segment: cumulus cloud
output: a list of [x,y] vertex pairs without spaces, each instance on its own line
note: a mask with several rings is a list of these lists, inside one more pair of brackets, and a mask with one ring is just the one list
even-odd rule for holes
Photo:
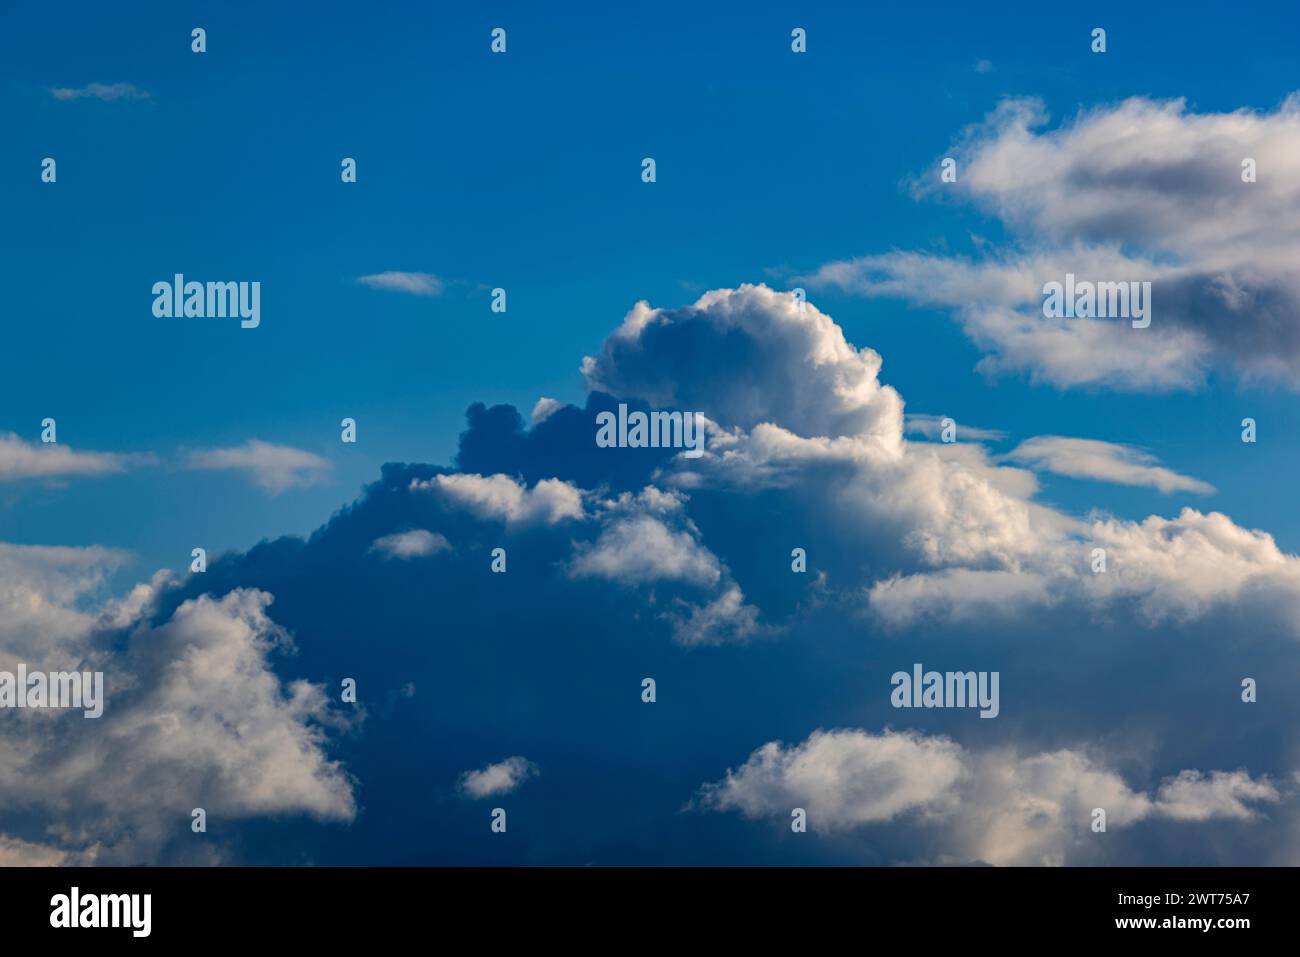
[[502,521],[509,525],[519,525],[533,523],[554,524],[567,519],[582,519],[584,515],[582,491],[567,482],[555,479],[544,479],[530,489],[506,475],[449,474],[435,476],[431,479],[413,481],[411,490],[431,492],[481,518]]
[[[13,669],[15,658],[34,668],[104,672],[103,715],[87,721],[80,711],[23,711],[12,713],[0,756],[0,797],[6,807],[42,824],[44,840],[34,844],[29,834],[0,837],[0,856],[37,863],[138,863],[155,861],[173,838],[189,833],[190,809],[201,806],[211,815],[231,819],[300,813],[324,821],[345,821],[354,817],[353,783],[340,764],[325,755],[328,730],[343,726],[321,687],[301,680],[281,681],[269,664],[273,655],[293,649],[289,637],[266,613],[272,596],[256,590],[235,590],[218,599],[206,597],[184,602],[163,622],[154,626],[145,618],[163,580],[136,589],[124,600],[93,605],[93,588],[122,558],[105,550],[5,546],[0,551],[0,578],[7,593],[0,601],[29,607],[25,622],[6,618],[3,668]],[[37,628],[40,648],[22,647]],[[15,555],[24,571],[14,572]]]
[[122,82],[110,84],[93,82],[81,87],[53,87],[49,91],[55,99],[65,101],[89,98],[109,102],[121,100],[142,100],[150,98],[150,94],[130,83]]
[[[596,541],[589,545],[581,545],[568,569],[574,577],[603,578],[629,585],[666,580],[676,580],[707,587],[715,585],[723,575],[718,558],[700,544],[698,530],[683,518],[681,498],[650,487],[638,496],[625,495],[609,507],[608,519]],[[670,528],[668,522],[675,520],[682,527]]]
[[99,620],[96,610],[86,607],[103,589],[109,576],[128,560],[126,552],[100,547],[67,547],[0,544],[0,669],[12,670],[19,662],[34,668],[58,670],[75,663],[84,653],[84,642]]
[[1154,455],[1133,447],[1096,440],[1055,436],[1040,436],[1028,439],[1006,455],[1007,460],[1023,463],[1037,469],[1075,478],[1084,478],[1126,485],[1152,487],[1166,494],[1181,491],[1207,495],[1215,491],[1213,485],[1160,466]]
[[755,750],[741,767],[729,770],[721,781],[702,786],[696,801],[699,808],[738,812],[749,818],[789,818],[792,808],[803,807],[812,832],[833,833],[866,825],[906,821],[929,831],[941,859],[979,861],[1002,865],[1065,865],[1079,840],[1090,832],[1093,808],[1105,809],[1107,828],[1131,827],[1148,818],[1192,823],[1223,819],[1250,820],[1259,816],[1258,806],[1280,802],[1282,795],[1268,778],[1253,778],[1244,771],[1203,773],[1188,769],[1162,782],[1154,795],[1130,787],[1120,774],[1077,750],[1066,749],[1023,756],[1008,748],[973,752],[947,738],[909,731],[875,734],[860,730],[816,731],[794,747],[772,741]]
[[444,283],[438,276],[428,273],[416,272],[386,271],[381,273],[359,277],[356,281],[373,289],[404,293],[412,295],[430,297],[441,295],[444,290]]
[[539,772],[536,766],[522,756],[514,756],[497,763],[488,765],[481,769],[464,772],[458,782],[458,788],[462,794],[476,799],[507,794],[515,790],[529,778],[536,776]]
[[451,550],[452,546],[445,536],[423,529],[415,529],[409,531],[381,536],[372,543],[371,550],[390,558],[405,559],[428,556]]
[[890,732],[877,736],[855,731],[816,731],[805,741],[789,749],[774,740],[757,749],[740,768],[728,771],[723,781],[704,786],[699,800],[703,806],[718,810],[738,810],[747,817],[788,816],[794,806],[804,806],[815,829],[833,830],[871,822],[887,821],[906,813],[933,814],[951,810],[952,788],[963,773],[962,750],[950,740],[905,732]]
[[[716,291],[683,310],[636,309],[588,365],[600,387],[583,406],[557,405],[530,425],[512,406],[471,406],[455,467],[395,463],[307,540],[287,537],[214,562],[207,573],[99,605],[94,557],[76,552],[12,556],[43,597],[54,593],[39,577],[72,576],[55,608],[14,593],[44,616],[14,631],[14,647],[47,629],[86,660],[119,647],[126,689],[108,703],[146,728],[147,689],[194,681],[197,701],[209,701],[208,676],[150,665],[149,646],[168,660],[205,660],[199,623],[246,676],[275,667],[279,691],[246,705],[266,720],[241,757],[221,726],[236,719],[205,703],[196,716],[215,742],[195,745],[210,779],[273,761],[293,770],[276,788],[281,806],[325,820],[347,820],[348,772],[366,770],[366,808],[352,826],[358,835],[387,837],[416,775],[431,791],[481,762],[484,741],[510,740],[533,761],[584,781],[569,742],[581,736],[586,773],[601,776],[600,800],[620,800],[649,837],[617,859],[651,860],[677,825],[672,811],[709,775],[789,727],[876,727],[901,718],[889,705],[887,677],[913,651],[887,631],[923,624],[926,662],[1003,670],[1004,715],[975,732],[948,713],[907,713],[927,730],[819,732],[799,745],[769,744],[699,795],[700,806],[787,819],[791,805],[809,808],[811,825],[843,835],[834,850],[803,841],[799,852],[850,859],[1053,863],[1222,858],[1269,860],[1270,817],[1295,816],[1289,797],[1274,783],[1293,768],[1295,698],[1284,665],[1300,635],[1300,563],[1265,532],[1241,527],[1224,514],[1186,509],[1171,519],[1071,515],[1035,502],[1035,475],[979,444],[908,441],[900,396],[880,380],[879,358],[848,344],[828,316],[763,287]],[[701,458],[594,448],[594,415],[621,400],[646,406],[645,394],[693,406],[712,422]],[[17,839],[127,860],[121,829],[137,828],[134,805],[112,819],[65,795],[77,775],[67,770],[50,798],[0,792],[0,802],[63,825],[84,818],[85,832],[0,828]],[[327,754],[335,714],[294,684],[296,675],[354,675],[379,703],[344,771]],[[529,836],[519,860],[587,860],[591,847],[629,847],[624,823],[580,814],[583,830]],[[659,733],[643,736],[644,713],[620,682],[641,674],[672,675],[672,695],[695,705],[655,713]],[[402,832],[410,846],[480,862],[482,850],[454,823],[431,840],[420,825]],[[421,530],[449,537],[464,562],[375,561],[372,557],[426,548]],[[1271,673],[1270,712],[1237,711],[1238,674]],[[151,733],[107,753],[168,780]],[[1100,805],[1131,842],[1090,841],[1089,811]],[[1226,837],[1218,849],[1166,836],[1207,822]],[[710,832],[710,859],[752,862],[746,849]],[[483,555],[498,544],[510,548],[511,575],[489,575]],[[728,705],[707,736],[697,735],[699,707],[721,699]],[[440,748],[409,755],[410,723],[438,736]],[[227,813],[254,815],[277,804],[255,790]],[[26,767],[32,753],[0,743],[0,768]],[[421,708],[400,706],[405,685],[419,685]],[[279,595],[277,622],[252,593]],[[806,550],[808,575],[790,566],[794,547]],[[481,789],[515,775],[486,768]],[[98,761],[53,738],[70,760]],[[282,655],[289,630],[298,636],[298,656]],[[473,807],[457,800],[443,809],[452,819]],[[1095,549],[1106,552],[1106,573],[1092,571]],[[397,750],[410,777],[389,774]],[[87,639],[115,627],[131,631],[102,641]],[[645,764],[663,771],[648,788]],[[1167,730],[1197,725],[1191,738]]]
[[[621,326],[607,338],[599,355],[585,358],[581,369],[589,387],[618,395],[640,397],[658,408],[701,412],[723,428],[738,427],[745,429],[771,422],[802,436],[897,435],[901,430],[902,402],[895,391],[877,380],[882,358],[874,350],[853,348],[833,320],[810,304],[760,285],[743,285],[737,289],[720,289],[704,294],[693,305],[674,310],[656,309],[641,301],[626,316]],[[727,356],[727,363],[710,370],[700,357]],[[746,370],[744,379],[730,373],[733,364]]]
[[13,433],[0,433],[0,481],[34,478],[49,478],[71,476],[97,476],[122,472],[132,467],[151,463],[154,459],[148,455],[122,454],[75,450],[68,446],[56,443],[29,443]]
[[278,494],[290,488],[310,485],[322,480],[330,469],[329,461],[313,453],[287,446],[273,444],[254,439],[241,446],[192,452],[187,459],[187,467],[196,470],[234,470],[246,472],[258,486],[274,494]]
[[[1212,367],[1229,368],[1244,377],[1293,383],[1300,368],[1300,285],[1291,266],[1300,250],[1300,160],[1300,95],[1293,95],[1271,112],[1192,113],[1183,100],[1158,101],[1140,97],[1083,111],[1052,130],[1040,102],[1030,99],[1008,100],[947,151],[960,164],[957,182],[943,185],[944,194],[967,200],[1004,223],[1014,240],[978,259],[899,251],[828,263],[801,281],[876,297],[893,297],[953,311],[972,340],[987,353],[980,366],[987,371],[1028,371],[1032,378],[1065,387],[1095,384],[1130,390],[1166,390],[1198,387]],[[1044,283],[1063,280],[1067,272],[1087,281],[1151,281],[1151,326],[1138,330],[1117,319],[1046,319],[1042,311]],[[938,191],[938,175],[925,175],[915,182],[918,195]],[[1242,182],[1243,158],[1258,164],[1258,182]]]

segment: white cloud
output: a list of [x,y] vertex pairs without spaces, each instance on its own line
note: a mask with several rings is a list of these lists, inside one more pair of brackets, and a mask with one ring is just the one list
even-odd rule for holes
[[323,479],[330,469],[329,461],[313,453],[287,446],[272,444],[253,439],[238,447],[197,451],[190,454],[187,463],[188,468],[199,470],[240,470],[248,473],[255,483],[273,494],[277,494],[291,488],[313,484]]
[[1206,494],[1216,491],[1212,485],[1161,466],[1153,455],[1133,447],[1096,440],[1055,436],[1039,436],[1026,441],[1004,456],[1008,460],[1022,463],[1034,468],[1072,477],[1091,479],[1133,486],[1152,487],[1166,494],[1179,491]]
[[[1225,515],[1184,510],[1175,520],[1153,516],[1141,522],[1076,518],[1033,501],[1038,486],[1031,471],[1008,467],[976,443],[945,444],[905,442],[899,396],[846,359],[851,375],[835,363],[823,364],[817,374],[853,381],[852,394],[901,413],[876,416],[873,430],[841,435],[800,435],[778,421],[812,420],[791,397],[792,384],[809,374],[807,353],[787,347],[752,367],[690,369],[701,413],[713,417],[719,408],[745,410],[713,431],[700,459],[676,458],[663,466],[656,482],[680,489],[748,494],[780,490],[786,507],[807,515],[844,547],[868,554],[885,572],[866,586],[870,607],[884,623],[900,627],[930,622],[1022,619],[1030,611],[1070,606],[1072,618],[1098,617],[1123,609],[1140,628],[1187,622],[1216,611],[1234,615],[1243,627],[1300,635],[1300,559],[1282,553],[1267,534],[1239,528]],[[657,392],[656,401],[680,396],[667,376],[675,372],[669,349],[711,343],[721,322],[735,344],[746,342],[751,330],[806,322],[790,298],[757,286],[710,293],[692,308],[666,313],[638,306],[606,343],[601,359],[587,363],[591,375],[610,369]],[[1018,455],[1042,465],[1173,489],[1202,490],[1196,480],[1164,468],[1139,451],[1105,443],[1066,443],[1049,437],[1021,445]],[[809,305],[807,314],[818,317],[815,340],[836,356],[842,336],[829,318]],[[725,609],[733,582],[724,577],[712,602],[715,611]],[[1107,551],[1107,574],[1093,574],[1090,565],[1093,548]],[[704,625],[712,617],[702,608],[678,620]],[[864,411],[861,401],[843,406],[849,421]],[[701,632],[678,626],[678,641]],[[741,302],[723,305],[730,294]],[[845,355],[861,355],[847,344]]]
[[629,585],[658,581],[681,581],[706,587],[714,586],[722,576],[719,559],[701,545],[690,529],[673,530],[657,517],[647,514],[635,514],[617,519],[605,527],[594,544],[580,549],[570,564],[570,574],[575,577],[599,577]]
[[29,443],[13,433],[0,433],[0,481],[35,478],[49,478],[69,476],[95,476],[120,473],[134,466],[153,462],[153,456],[83,451],[75,451],[68,446],[56,443]]
[[543,479],[530,490],[504,474],[485,476],[467,473],[434,476],[431,480],[413,480],[411,487],[413,491],[431,491],[480,518],[504,521],[508,525],[521,525],[535,522],[550,525],[569,519],[581,520],[584,516],[582,491],[568,482],[556,479]]
[[73,863],[68,852],[49,845],[34,843],[0,834],[0,867],[53,867]]
[[1270,781],[1252,779],[1245,771],[1225,772],[1217,771],[1207,775],[1197,771],[1185,770],[1161,785],[1157,794],[1156,807],[1158,813],[1178,821],[1201,821],[1213,819],[1254,819],[1259,811],[1246,802],[1274,803],[1282,798],[1277,788]]
[[84,642],[99,620],[94,609],[86,606],[105,585],[108,576],[126,562],[126,553],[100,547],[71,547],[0,544],[0,669],[12,670],[19,662],[49,670],[63,669],[84,655]]
[[64,101],[88,98],[106,101],[150,99],[150,94],[130,83],[123,82],[108,84],[93,82],[82,87],[72,88],[67,87],[51,88],[49,92],[55,99]]
[[[958,180],[944,185],[931,170],[916,181],[916,193],[960,196],[1003,221],[1013,239],[980,261],[902,251],[828,263],[804,280],[809,285],[835,285],[863,295],[904,298],[917,305],[951,309],[986,357],[980,366],[988,372],[1028,370],[1032,378],[1067,387],[1094,383],[1132,391],[1196,388],[1215,365],[1291,385],[1300,369],[1300,282],[1292,266],[1300,250],[1300,96],[1294,95],[1272,112],[1194,113],[1181,100],[1157,101],[1139,97],[1082,112],[1055,129],[1047,129],[1042,105],[1034,100],[1008,100],[946,152],[959,160]],[[1045,319],[1042,314],[1043,283],[1063,280],[1066,273],[1092,281],[1151,281],[1151,326],[1142,330],[1115,319]],[[1242,160],[1248,156],[1258,163],[1258,182],[1242,182]]]
[[553,398],[547,397],[541,397],[537,401],[531,413],[531,421],[535,424],[543,422],[562,407],[562,403]]
[[641,398],[658,408],[701,412],[723,428],[749,429],[769,421],[801,436],[875,435],[892,438],[901,433],[902,404],[895,390],[878,382],[882,358],[871,349],[854,349],[834,321],[810,303],[799,304],[792,294],[778,293],[763,285],[743,285],[736,289],[719,289],[704,294],[694,305],[674,310],[654,309],[640,301],[606,340],[598,357],[585,357],[582,368],[588,387],[623,397]]
[[[8,809],[42,823],[45,845],[30,845],[30,836],[7,835],[0,839],[0,856],[43,862],[130,864],[154,861],[172,838],[189,833],[190,809],[201,806],[218,819],[303,813],[324,821],[347,821],[355,815],[352,781],[340,765],[325,755],[327,729],[344,724],[323,687],[299,680],[282,682],[268,662],[272,654],[292,649],[288,636],[266,614],[272,597],[260,591],[236,590],[219,599],[208,596],[183,602],[163,624],[149,624],[155,586],[142,586],[122,601],[107,603],[98,611],[78,607],[121,557],[107,550],[38,548],[0,546],[0,605],[27,607],[25,622],[4,615],[5,669],[13,668],[11,657],[48,670],[78,669],[104,672],[103,716],[87,721],[81,713],[51,710],[14,712],[0,748],[0,799]],[[43,642],[35,656],[22,643],[35,628]]]
[[981,861],[1001,865],[1062,865],[1090,834],[1092,808],[1105,808],[1108,829],[1129,827],[1148,819],[1188,822],[1255,819],[1258,805],[1278,802],[1283,796],[1267,778],[1253,778],[1244,771],[1202,773],[1188,769],[1161,783],[1154,796],[1130,788],[1119,774],[1079,751],[1065,749],[1024,756],[1006,748],[970,752],[949,739],[912,731],[875,734],[859,730],[816,731],[795,747],[771,741],[754,751],[743,765],[727,772],[723,780],[703,786],[696,803],[705,809],[739,812],[746,817],[788,820],[793,807],[804,807],[810,832],[830,833],[872,824],[907,824],[925,831],[940,860]]
[[[905,416],[906,433],[918,434],[930,439],[942,438],[944,418],[952,418],[929,414],[909,413]],[[1007,433],[1002,430],[983,428],[953,421],[955,428],[954,433],[956,441],[999,441],[1006,438]]]
[[464,772],[459,778],[458,787],[461,793],[476,799],[507,794],[515,790],[525,781],[539,773],[537,767],[522,756],[515,756],[477,770]]
[[429,297],[441,295],[444,290],[444,282],[437,276],[429,273],[414,272],[386,271],[381,273],[358,277],[358,282],[371,288]]
[[376,539],[371,546],[371,551],[380,553],[390,558],[405,559],[428,556],[452,550],[450,542],[441,534],[422,529],[415,529],[404,532],[387,535]]
[[740,768],[728,771],[723,781],[702,788],[700,804],[716,810],[737,810],[748,817],[789,816],[793,807],[800,806],[807,810],[812,830],[832,830],[891,820],[906,813],[933,814],[952,810],[952,789],[963,772],[961,748],[946,738],[932,738],[912,732],[885,732],[882,736],[847,730],[818,731],[799,745],[787,748],[774,740],[757,749]]

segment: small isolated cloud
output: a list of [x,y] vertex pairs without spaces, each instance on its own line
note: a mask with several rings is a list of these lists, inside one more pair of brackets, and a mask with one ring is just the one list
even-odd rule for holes
[[358,277],[357,282],[374,289],[404,293],[412,295],[431,297],[441,295],[444,290],[444,283],[438,276],[428,273],[418,272],[386,271],[381,273]]
[[459,778],[458,789],[464,795],[478,799],[491,796],[508,794],[516,789],[529,778],[537,776],[539,770],[533,763],[521,756],[515,756],[477,770],[464,772]]
[[390,558],[405,559],[428,556],[452,550],[451,544],[443,535],[422,529],[417,529],[388,535],[376,539],[371,546],[371,551],[380,553]]
[[247,472],[257,485],[275,494],[292,487],[310,485],[320,480],[330,468],[328,460],[309,452],[291,447],[272,444],[253,439],[238,447],[198,451],[190,454],[188,468],[199,470],[242,470]]
[[555,479],[544,479],[529,489],[503,474],[488,476],[462,473],[436,476],[427,481],[412,481],[412,491],[432,491],[481,519],[502,520],[509,525],[539,523],[552,525],[564,519],[583,519],[582,491],[567,482]]
[[978,59],[974,65],[974,72],[981,74],[987,74],[993,70],[993,64],[987,59]]
[[121,100],[144,100],[150,98],[150,94],[130,83],[120,82],[111,84],[92,83],[76,88],[66,87],[52,88],[48,91],[57,100],[65,101],[89,98],[109,102]]
[[128,455],[98,452],[78,452],[67,446],[56,444],[40,444],[27,442],[14,433],[0,433],[0,481],[33,478],[45,478],[80,475],[99,475],[119,473],[135,465],[146,464],[153,460],[149,455]]
[[[905,415],[906,432],[910,434],[919,434],[931,439],[941,438],[944,417],[935,415],[918,413]],[[1000,430],[977,427],[954,421],[956,426],[956,438],[959,442],[963,440],[978,441],[999,441],[1005,438],[1007,433]]]
[[531,415],[532,423],[537,424],[544,421],[556,411],[563,407],[559,401],[553,398],[547,397],[539,398],[532,411]]
[[681,581],[706,587],[714,586],[723,574],[717,557],[700,544],[693,529],[672,529],[657,517],[649,514],[639,514],[620,518],[606,526],[595,543],[580,550],[569,571],[576,578],[592,577],[609,579],[626,585],[665,580]]
[[1091,479],[1125,485],[1155,488],[1166,494],[1180,491],[1201,494],[1213,493],[1216,489],[1206,482],[1180,474],[1160,465],[1154,456],[1133,447],[1096,440],[1055,436],[1042,436],[1029,439],[1007,454],[1006,459],[1037,469],[1075,478]]
[[956,803],[951,792],[964,773],[962,748],[949,739],[912,732],[892,732],[876,735],[854,730],[817,731],[799,745],[787,748],[774,740],[757,749],[739,769],[729,770],[722,781],[702,787],[700,805],[715,810],[736,810],[751,818],[788,814],[790,807],[805,807],[815,827],[832,830],[891,820],[902,814],[949,811]]

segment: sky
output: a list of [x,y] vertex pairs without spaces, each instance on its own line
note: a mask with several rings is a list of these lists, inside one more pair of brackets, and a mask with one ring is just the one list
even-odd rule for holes
[[[109,690],[103,719],[0,712],[21,730],[0,765],[0,861],[136,863],[1295,863],[1300,529],[1290,478],[1300,463],[1297,416],[1300,105],[1293,68],[1296,13],[1281,4],[1075,7],[798,3],[602,5],[322,3],[307,11],[240,2],[22,8],[0,33],[0,225],[5,283],[0,428],[0,666],[102,667]],[[890,675],[913,665],[1001,673],[1001,714],[892,707]],[[1152,282],[1151,326],[1042,316],[1042,284],[1065,277]],[[596,446],[596,414],[623,404],[706,416],[705,455]],[[153,286],[179,273],[192,280],[260,282],[260,321],[155,316]],[[1240,700],[1244,678],[1266,679],[1255,703]],[[1093,808],[1108,807],[1110,831],[1090,831]],[[487,826],[495,806],[510,812],[506,835]],[[192,808],[210,811],[207,833],[190,829]],[[790,831],[793,807],[808,810],[808,832]]]

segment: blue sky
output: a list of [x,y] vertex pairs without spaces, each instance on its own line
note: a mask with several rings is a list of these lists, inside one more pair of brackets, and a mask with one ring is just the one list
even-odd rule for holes
[[[959,132],[1009,95],[1041,96],[1054,117],[1133,94],[1187,98],[1196,109],[1273,108],[1290,90],[1286,11],[1192,6],[1175,17],[1103,7],[1048,17],[1031,4],[995,18],[964,8],[743,5],[702,13],[689,6],[565,16],[519,4],[476,10],[328,5],[309,18],[240,3],[210,9],[144,4],[128,31],[106,10],[30,10],[6,39],[3,98],[12,133],[3,161],[10,288],[9,354],[44,360],[9,363],[2,426],[32,440],[50,414],[70,446],[139,452],[241,442],[251,436],[327,454],[337,468],[330,483],[277,498],[161,468],[52,496],[29,488],[0,515],[0,535],[19,542],[107,541],[140,553],[146,566],[179,564],[194,540],[242,548],[269,534],[308,531],[388,460],[447,461],[469,404],[581,398],[576,366],[636,299],[675,306],[710,288],[763,280],[778,285],[829,260],[896,248],[969,249],[971,232],[998,228],[966,208],[912,199],[899,183],[935,163]],[[979,354],[943,316],[897,303],[814,295],[855,342],[883,352],[886,373],[914,409],[999,425],[1016,437],[1055,431],[1144,445],[1239,500],[1236,515],[1296,546],[1300,529],[1283,503],[1293,444],[1263,441],[1244,463],[1231,441],[1240,417],[1252,413],[1275,438],[1296,425],[1289,394],[1236,387],[1170,397],[1069,394],[1007,378],[992,385],[969,373]],[[200,279],[248,277],[263,282],[266,320],[258,331],[155,321],[148,287],[178,270]],[[388,270],[429,271],[455,284],[439,299],[387,296],[355,284],[356,277]],[[1063,505],[1100,504],[1128,515],[1156,507],[1159,497],[1053,486]],[[150,94],[146,101],[53,101],[47,88],[127,81]],[[1104,58],[1075,39],[1104,19],[1112,40]],[[498,21],[508,27],[508,55],[491,57],[484,38]],[[362,438],[354,449],[338,446],[337,421],[356,416]],[[182,41],[201,20],[210,33],[209,52],[200,58]],[[789,55],[789,24],[809,29],[810,55]],[[38,181],[40,157],[60,160],[56,190]],[[359,159],[358,183],[344,187],[337,172],[343,155]],[[487,289],[506,287],[510,311],[490,313]],[[640,158],[657,159],[660,181],[643,189]]]
[[[77,602],[107,600],[165,568],[176,574],[147,621],[163,630],[184,599],[225,594],[186,574],[192,547],[232,554],[208,574],[225,586],[275,593],[269,614],[306,648],[297,662],[273,665],[280,678],[335,683],[347,635],[332,631],[323,592],[359,580],[387,654],[415,648],[430,630],[473,629],[480,587],[449,573],[443,612],[398,608],[395,587],[435,587],[368,558],[356,569],[333,550],[340,523],[368,521],[356,550],[417,520],[384,497],[413,476],[427,482],[454,463],[470,404],[514,405],[524,422],[542,395],[586,410],[589,390],[642,400],[626,357],[607,354],[600,384],[578,372],[639,300],[678,311],[713,289],[801,287],[851,344],[884,357],[878,381],[898,391],[907,409],[1005,433],[984,445],[989,467],[1031,437],[1064,436],[1121,445],[1214,492],[1129,485],[1039,468],[1034,502],[1076,519],[1095,513],[1129,523],[1191,507],[1270,534],[1283,554],[1300,550],[1291,476],[1300,464],[1293,374],[1245,374],[1231,342],[1207,349],[1185,385],[1053,380],[1052,364],[976,371],[994,348],[961,321],[962,304],[935,303],[922,284],[895,293],[827,279],[827,264],[916,252],[977,264],[1093,239],[1130,255],[1176,253],[1221,271],[1218,249],[1167,246],[1143,233],[1034,230],[997,207],[997,188],[948,196],[911,188],[1005,101],[1041,100],[1043,143],[1130,98],[1185,101],[1184,118],[1254,111],[1287,132],[1281,106],[1294,89],[1295,13],[1282,5],[1194,4],[1145,11],[1114,3],[1052,13],[1033,3],[1003,5],[996,14],[959,4],[655,4],[640,7],[327,3],[307,11],[256,4],[136,4],[129,15],[90,4],[24,8],[0,34],[0,93],[8,132],[0,156],[0,231],[7,269],[0,431],[38,445],[42,418],[55,417],[61,447],[133,458],[113,475],[0,473],[0,542],[23,546],[103,547],[125,553],[77,593]],[[729,643],[682,659],[682,641],[648,624],[667,599],[636,591],[641,608],[569,618],[557,598],[539,640],[632,627],[667,673],[678,668],[698,707],[749,682],[799,700],[857,661],[894,665],[886,637],[861,659],[840,643],[861,621],[844,610],[847,596],[920,566],[888,548],[829,541],[833,612],[755,567],[742,521],[825,523],[823,500],[748,488],[738,503],[704,481],[671,528],[702,539],[773,631],[758,658]],[[316,822],[289,826],[282,854],[347,862],[380,845],[379,860],[472,862],[495,853],[447,836],[384,835],[373,811],[400,799],[388,762],[366,752],[403,740],[401,681],[370,661],[371,683],[394,695],[325,750],[357,777],[366,813],[324,839]],[[696,748],[674,766],[675,792],[647,798],[639,812],[657,823],[767,740],[804,741],[815,728],[898,725],[895,714],[854,704],[861,690],[849,682],[828,691],[827,713],[782,705],[720,714],[719,750]],[[589,721],[491,693],[479,709],[460,698],[410,721],[434,738],[455,731],[454,757],[412,773],[453,792],[455,764],[478,767],[519,750],[502,739],[523,720],[573,732]],[[260,281],[262,324],[154,318],[150,287],[180,271],[194,279]],[[314,480],[270,490],[251,471],[190,469],[190,459],[256,440],[323,458]],[[1272,742],[1252,763],[1230,749],[1169,743],[1145,764],[1150,786],[1199,762],[1286,777],[1280,715],[1251,732]],[[483,460],[508,477],[573,479],[580,466],[539,440],[525,450],[485,431]],[[805,859],[892,861],[977,853],[924,846],[927,840],[853,833]],[[786,860],[736,816],[717,814],[682,826],[727,831],[715,849],[723,860]],[[555,752],[529,787],[545,792],[531,812],[564,818],[583,761]],[[668,354],[710,381],[763,384],[721,337],[700,354]],[[323,563],[319,578],[293,578],[259,542],[322,530],[304,553]],[[588,533],[535,546],[555,564],[617,522],[587,500]],[[651,852],[614,826],[588,852],[595,861],[638,861]],[[357,281],[390,271],[438,276],[439,295],[411,295]],[[629,783],[673,754],[659,740],[625,757]],[[583,853],[544,841],[505,860],[576,862]],[[638,464],[635,477],[601,476],[607,494],[663,482]],[[1124,644],[1080,673],[1127,675]],[[465,528],[454,555],[491,547],[492,533]],[[54,95],[92,84],[131,84],[125,95]],[[239,860],[264,822],[249,812],[247,832],[224,851]],[[1043,197],[1039,223],[1084,216]],[[833,435],[802,428],[773,402],[771,420],[806,438]],[[1100,170],[1117,153],[1069,154],[1061,159]],[[1128,858],[1175,853],[1158,832]],[[1079,724],[1094,745],[1114,732],[1093,715]],[[996,662],[1015,658],[999,637],[974,656]],[[725,391],[677,382],[674,389],[725,404]],[[1287,676],[1295,670],[1275,649],[1257,660]],[[1062,726],[1032,746],[1077,745]],[[807,29],[808,54],[791,54],[790,29]],[[444,680],[445,662],[428,664],[417,687]],[[508,30],[507,54],[489,52],[491,28]],[[339,442],[342,417],[357,419],[357,444]],[[341,158],[357,159],[358,182],[340,183]],[[1107,53],[1089,52],[1092,27],[1107,29]],[[1258,420],[1259,442],[1239,441],[1244,416]],[[58,160],[57,183],[40,182],[41,158]],[[508,312],[489,310],[491,288],[507,289]],[[207,53],[190,52],[192,27],[207,29]],[[688,735],[699,713],[674,716],[674,734]],[[692,859],[691,841],[673,830],[677,859]],[[645,156],[657,160],[657,183],[639,178]],[[802,691],[783,690],[776,673],[797,674]],[[604,601],[588,582],[573,601]],[[964,648],[957,634],[934,637],[939,647]],[[592,754],[619,752],[614,731]],[[1177,613],[1168,629],[1203,627]],[[385,475],[384,463],[428,463]],[[1016,133],[986,126],[987,143]],[[482,641],[507,654],[506,634]],[[447,814],[470,814],[452,793]],[[755,316],[777,307],[746,298]],[[178,853],[163,840],[147,853]]]

